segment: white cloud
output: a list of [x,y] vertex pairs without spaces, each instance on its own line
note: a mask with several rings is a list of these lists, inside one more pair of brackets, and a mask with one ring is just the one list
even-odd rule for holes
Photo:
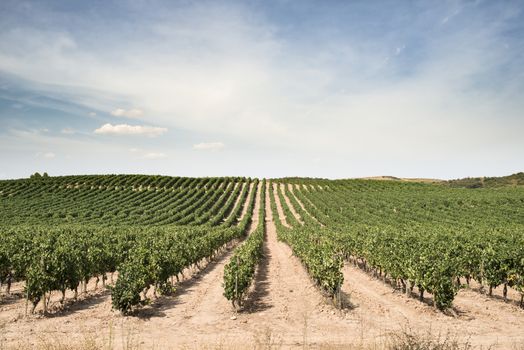
[[89,115],[90,117],[94,117],[98,114],[94,112],[90,112]]
[[167,154],[162,152],[156,152],[146,151],[142,149],[133,147],[135,148],[129,148],[129,152],[141,159],[162,159],[167,158]]
[[142,110],[140,109],[132,109],[126,110],[121,108],[117,108],[111,112],[111,115],[119,117],[135,118],[139,118],[143,116],[144,114]]
[[206,143],[200,143],[193,145],[193,149],[198,150],[206,150],[215,151],[220,150],[224,148],[224,144],[221,142],[208,142]]
[[113,125],[108,123],[103,125],[99,128],[94,131],[94,133],[99,134],[122,135],[144,135],[150,137],[156,137],[161,135],[168,131],[168,128],[150,126],[132,125],[125,124],[121,124]]
[[[136,40],[127,41],[117,20],[104,41],[94,40],[106,23],[80,21],[78,30],[69,31],[66,27],[38,28],[29,21],[18,28],[0,32],[0,69],[34,82],[47,83],[42,89],[61,97],[68,92],[69,100],[87,107],[86,111],[106,111],[117,117],[138,118],[146,112],[148,122],[134,122],[186,130],[202,140],[218,139],[228,145],[244,143],[251,150],[263,150],[273,156],[292,150],[299,154],[310,154],[311,149],[333,151],[349,165],[360,154],[383,164],[405,154],[414,162],[429,159],[457,149],[487,147],[501,149],[511,142],[515,149],[522,149],[522,138],[515,133],[522,128],[522,73],[518,71],[520,41],[501,34],[509,28],[501,16],[467,11],[460,16],[448,6],[418,13],[407,27],[398,27],[379,37],[364,35],[359,31],[343,32],[344,28],[327,33],[319,28],[290,39],[277,23],[267,23],[270,18],[246,11],[250,6],[221,6],[214,3],[188,6],[172,12],[162,9],[161,15],[136,18]],[[140,126],[107,124],[96,130],[96,134],[161,134],[147,132]],[[193,150],[216,150],[225,147],[222,142],[194,144]],[[94,30],[81,37],[82,23],[88,23]],[[519,13],[519,6],[508,5],[507,12]],[[513,69],[514,73],[501,84],[492,81],[504,78]],[[136,159],[155,149],[127,156]],[[198,156],[213,158],[213,152],[201,152]],[[448,25],[438,23],[446,14]],[[99,142],[114,142],[108,138],[97,138]],[[48,14],[50,22],[62,23]]]

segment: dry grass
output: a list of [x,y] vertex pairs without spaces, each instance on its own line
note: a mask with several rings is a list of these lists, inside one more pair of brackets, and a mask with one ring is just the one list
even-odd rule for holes
[[[248,344],[239,344],[232,338],[217,339],[213,344],[199,344],[180,346],[175,348],[188,350],[195,349],[217,350],[236,349],[275,350],[285,348],[335,350],[342,349],[365,350],[471,350],[475,348],[469,343],[469,339],[461,339],[451,333],[436,333],[429,329],[424,332],[417,332],[408,327],[399,331],[385,333],[373,340],[365,339],[363,332],[360,339],[351,339],[351,343],[332,343],[328,342],[312,344],[308,342],[308,329],[311,315],[305,311],[303,325],[303,338],[301,343],[285,344],[285,335],[275,333],[268,327],[259,330]],[[38,336],[36,344],[22,341],[16,344],[5,345],[1,336],[3,327],[0,323],[0,350],[9,350],[13,349],[20,350],[32,349],[43,350],[130,350],[155,349],[155,346],[146,346],[141,342],[139,329],[122,323],[118,327],[119,332],[115,332],[115,326],[111,323],[105,337],[96,337],[91,333],[85,333],[75,339],[64,340],[54,339],[50,334],[42,334]],[[524,350],[524,342],[514,343],[511,350]],[[484,350],[493,348],[491,346],[479,348]],[[116,333],[121,334],[115,339]]]
[[414,332],[410,329],[403,329],[405,330],[390,334],[386,339],[385,349],[390,350],[469,350],[473,348],[469,342],[469,340],[462,340],[450,333],[440,333],[434,334],[430,329],[424,333],[420,333]]
[[513,343],[512,350],[524,350],[524,341],[519,341],[521,342],[518,342],[514,344]]
[[[39,334],[35,344],[22,339],[18,343],[7,345],[2,342],[2,337],[0,337],[0,350],[25,350],[29,349],[44,350],[142,350],[139,333],[134,327],[125,327],[121,324],[121,341],[117,346],[115,340],[115,333],[113,324],[110,324],[107,335],[103,337],[97,337],[93,334],[86,331],[81,334],[80,339],[73,340],[64,340],[64,338],[54,337],[48,334]],[[2,328],[0,325],[0,332]]]
[[3,337],[5,325],[6,324],[0,323],[0,350],[4,350],[5,348],[5,346]]

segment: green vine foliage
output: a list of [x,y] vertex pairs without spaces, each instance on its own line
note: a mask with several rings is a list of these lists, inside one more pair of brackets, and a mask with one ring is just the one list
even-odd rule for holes
[[[524,242],[524,190],[519,188],[475,189],[451,189],[442,185],[385,181],[359,180],[328,181],[324,180],[291,179],[286,184],[295,186],[295,193],[308,211],[301,215],[310,215],[323,225],[324,230],[318,236],[334,244],[331,248],[365,269],[390,281],[395,286],[407,290],[417,286],[421,298],[424,291],[431,292],[435,307],[443,310],[450,308],[459,289],[464,287],[463,281],[474,279],[491,290],[501,285],[513,287],[524,297],[522,279],[523,274]],[[283,227],[283,238],[287,231]]]
[[265,194],[266,182],[263,180],[260,187],[261,188],[260,199],[261,197],[258,221],[258,225],[242,245],[236,248],[229,262],[224,269],[224,279],[223,283],[224,289],[224,296],[234,304],[241,306],[246,293],[252,282],[255,275],[256,268],[262,255],[263,246],[265,235]]
[[[13,281],[24,281],[26,298],[35,306],[50,292],[70,290],[77,291],[92,279],[105,279],[107,274],[117,272],[118,277],[112,289],[113,307],[127,314],[148,301],[150,287],[161,293],[172,293],[174,286],[171,281],[189,267],[213,258],[232,240],[244,237],[251,223],[256,196],[248,188],[256,188],[259,180],[239,177],[199,178],[135,175],[86,175],[51,177],[0,181],[0,283],[7,290]],[[457,292],[475,279],[488,293],[497,288],[514,288],[524,299],[524,188],[514,181],[488,186],[493,180],[485,181],[483,186],[462,186],[460,182],[427,184],[402,181],[338,180],[289,178],[268,181],[270,204],[279,239],[289,245],[317,285],[334,298],[342,287],[344,263],[353,263],[408,293],[430,294],[435,306],[444,310],[452,306]],[[253,280],[261,255],[264,237],[264,204],[259,213],[259,226],[234,253],[224,277],[224,293],[231,301],[240,304]],[[276,200],[280,202],[288,228],[280,220]],[[246,203],[247,215],[240,217]]]
[[[275,220],[277,230],[278,238],[288,244],[291,248],[293,252],[301,261],[312,278],[322,290],[326,292],[329,296],[336,297],[340,289],[343,282],[343,275],[341,271],[343,265],[343,261],[338,248],[329,238],[329,236],[325,234],[326,230],[319,226],[317,222],[301,225],[287,205],[279,183],[276,183],[277,191],[276,194],[273,185],[270,186],[271,209],[274,218],[279,218],[278,211],[274,195],[278,195],[286,221],[294,226],[288,227],[284,226],[281,220]],[[305,218],[307,215],[301,214]]]

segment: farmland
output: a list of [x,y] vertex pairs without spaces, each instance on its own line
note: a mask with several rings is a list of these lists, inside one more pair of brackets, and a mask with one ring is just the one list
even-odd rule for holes
[[98,347],[133,343],[133,347],[230,347],[269,343],[277,347],[368,346],[387,347],[392,335],[404,332],[445,334],[459,342],[504,349],[524,345],[524,191],[518,174],[508,180],[480,179],[446,182],[359,179],[333,180],[299,178],[257,179],[236,177],[198,178],[135,175],[37,176],[27,179],[0,181],[0,278],[2,282],[0,305],[0,348],[37,347],[92,343]]

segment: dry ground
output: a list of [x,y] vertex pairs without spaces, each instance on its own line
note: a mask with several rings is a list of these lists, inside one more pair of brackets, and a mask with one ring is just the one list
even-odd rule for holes
[[[223,268],[229,259],[232,249],[226,250],[221,257],[179,284],[175,296],[157,298],[152,305],[144,308],[135,315],[125,317],[111,310],[110,293],[100,288],[94,292],[94,282],[89,283],[90,292],[75,303],[69,301],[63,310],[58,309],[59,294],[53,296],[54,307],[50,316],[24,316],[25,308],[21,283],[14,286],[14,295],[0,302],[0,349],[23,348],[58,348],[94,347],[124,349],[160,349],[299,348],[381,348],[392,333],[406,332],[439,334],[486,349],[490,346],[494,349],[524,349],[524,311],[512,302],[504,303],[500,298],[500,290],[491,298],[479,293],[474,289],[461,291],[454,302],[456,316],[446,315],[415,299],[408,297],[350,264],[345,265],[343,291],[347,296],[347,305],[343,311],[335,309],[313,284],[301,264],[284,243],[277,241],[275,226],[269,205],[269,193],[266,202],[266,218],[267,238],[264,248],[264,256],[256,275],[256,280],[243,310],[236,311],[223,296],[222,280]],[[257,198],[256,212],[261,200]],[[516,299],[517,295],[512,293],[511,298]]]

